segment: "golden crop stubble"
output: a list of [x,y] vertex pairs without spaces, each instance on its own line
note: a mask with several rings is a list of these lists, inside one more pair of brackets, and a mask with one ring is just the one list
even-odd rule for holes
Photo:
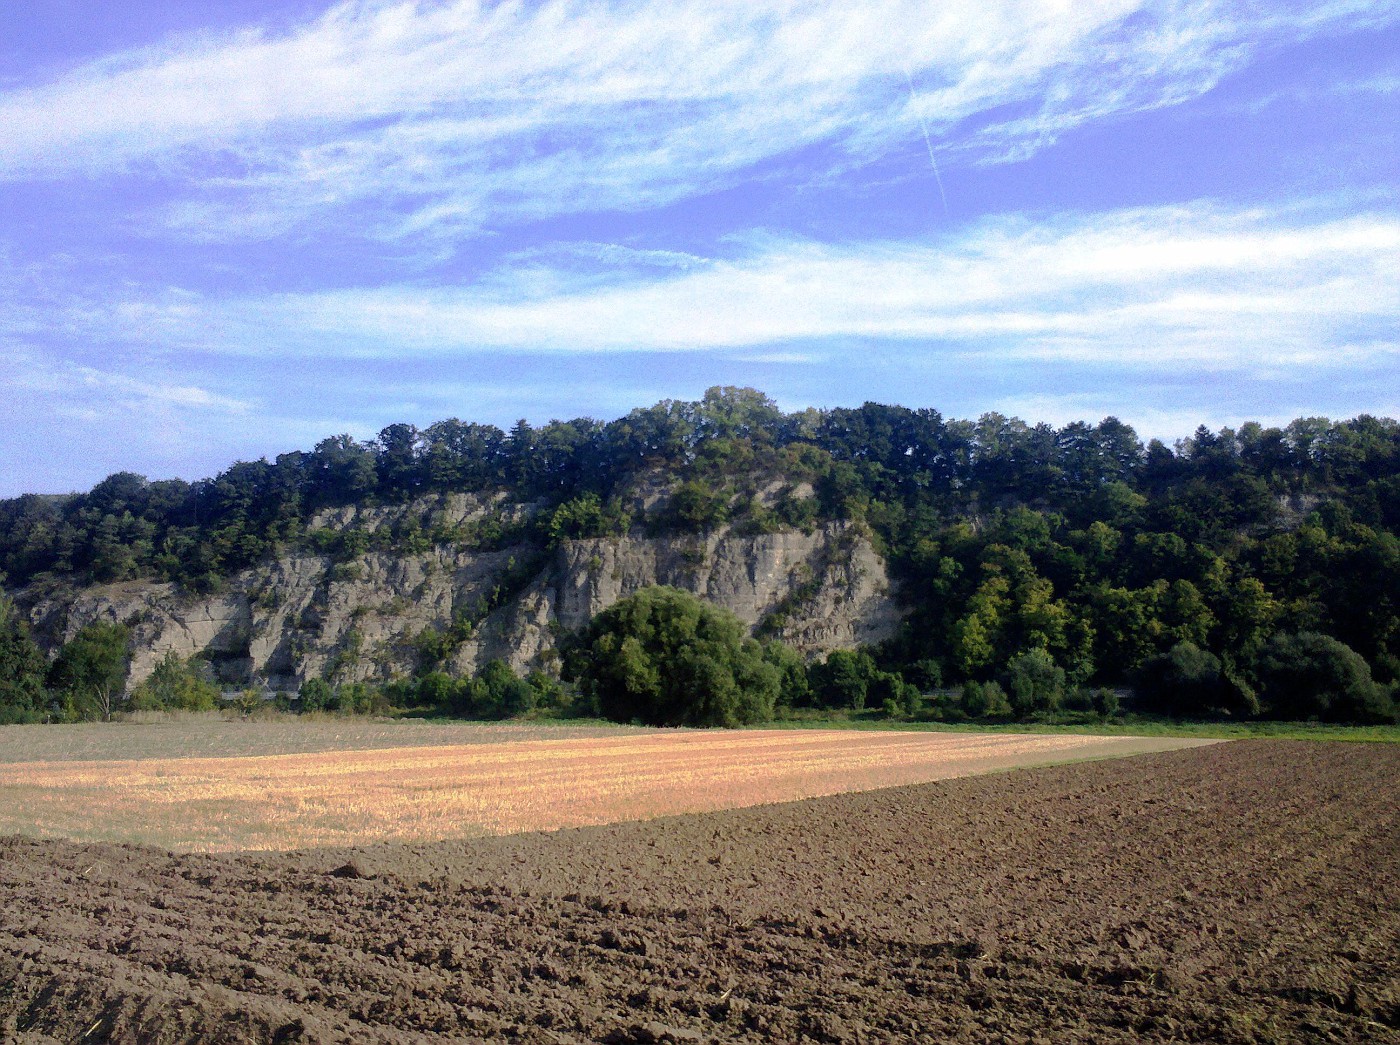
[[425,840],[561,828],[757,804],[929,781],[1014,767],[1166,749],[1192,743],[1173,739],[1044,735],[761,730],[671,733],[225,758],[170,758],[100,762],[30,762],[0,766],[0,832],[146,842],[182,849],[228,850],[360,844],[388,840]]

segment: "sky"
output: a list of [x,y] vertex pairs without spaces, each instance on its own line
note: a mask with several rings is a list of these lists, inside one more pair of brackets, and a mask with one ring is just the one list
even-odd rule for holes
[[885,401],[971,419],[990,411],[1058,424],[1114,416],[1169,442],[1196,429],[1315,416],[1400,415],[1400,2],[1185,0],[803,0],[654,0],[526,3],[267,0],[0,0],[0,496],[85,489],[114,471],[193,479],[346,432],[365,440],[389,424],[617,416],[664,399],[696,399],[711,385],[756,386],[788,410]]

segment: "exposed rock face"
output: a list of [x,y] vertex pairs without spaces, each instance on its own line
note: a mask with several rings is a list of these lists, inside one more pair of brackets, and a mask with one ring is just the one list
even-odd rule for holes
[[[446,631],[457,618],[478,623],[450,652],[448,668],[466,674],[488,659],[503,658],[518,671],[556,667],[558,636],[585,625],[596,613],[641,587],[673,584],[732,611],[746,624],[782,638],[808,655],[885,638],[899,622],[884,564],[864,537],[845,524],[829,524],[809,534],[793,531],[744,537],[722,530],[706,535],[653,538],[634,536],[564,542],[551,553],[525,543],[497,551],[470,551],[443,542],[416,553],[369,551],[340,564],[325,555],[296,552],[232,577],[219,594],[191,595],[169,584],[130,582],[47,596],[22,597],[40,640],[55,648],[91,620],[110,618],[132,626],[131,685],[145,678],[167,653],[207,656],[224,683],[294,690],[305,678],[324,677],[339,681],[380,680],[411,673],[419,666],[418,636],[426,630]],[[462,525],[487,514],[506,519],[530,506],[506,506],[488,499],[457,496],[409,509],[346,508],[322,514],[313,523],[334,530],[393,526],[414,515],[437,526]]]
[[605,539],[571,542],[560,550],[559,579],[555,592],[554,616],[568,629],[580,628],[601,610],[643,587],[663,583],[687,590],[731,611],[752,628],[786,602],[791,603],[787,623],[778,629],[787,642],[812,651],[847,647],[885,637],[894,623],[884,566],[867,541],[843,527],[834,525],[808,534],[793,531],[749,537],[716,535],[649,540]]

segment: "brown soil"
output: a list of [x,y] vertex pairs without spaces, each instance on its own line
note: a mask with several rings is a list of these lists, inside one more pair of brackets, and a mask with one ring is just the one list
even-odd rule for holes
[[687,1041],[1400,1042],[1400,746],[1255,741],[647,822],[473,841],[256,856],[176,855],[148,848],[0,839],[0,1039],[140,1042],[369,1041],[683,1042]]

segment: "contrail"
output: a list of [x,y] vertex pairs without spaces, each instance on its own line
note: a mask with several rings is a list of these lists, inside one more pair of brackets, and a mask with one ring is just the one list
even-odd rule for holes
[[917,104],[917,100],[909,68],[904,65],[903,70],[910,94],[911,104],[915,109],[932,168],[939,190],[945,216],[949,213],[946,196],[925,120]]

